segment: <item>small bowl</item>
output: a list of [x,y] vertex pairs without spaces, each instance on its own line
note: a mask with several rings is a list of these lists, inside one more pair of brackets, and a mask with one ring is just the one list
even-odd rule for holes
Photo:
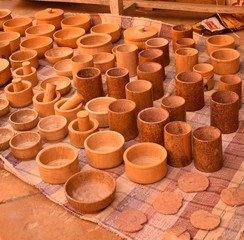
[[53,35],[55,31],[55,26],[51,24],[40,24],[42,25],[38,25],[32,26],[30,27],[25,30],[25,34],[27,38],[28,39],[41,36],[45,36],[48,37],[53,38]]
[[17,111],[16,111],[10,115],[9,120],[10,123],[13,128],[18,131],[24,131],[29,130],[35,127],[36,127],[37,124],[39,120],[38,118],[38,114],[35,110],[29,109],[22,109]]
[[64,59],[68,59],[72,57],[73,55],[73,49],[68,47],[57,47],[59,48],[54,48],[50,49],[45,52],[45,57],[49,63],[54,64],[59,61]]
[[37,154],[41,149],[42,145],[41,142],[41,138],[39,134],[35,132],[29,131],[25,131],[27,132],[22,132],[17,134],[13,137],[10,140],[9,144],[12,152],[15,157],[16,158],[20,160],[30,160],[35,158]]
[[97,97],[99,98],[95,98],[86,103],[85,108],[88,112],[89,113],[89,117],[97,120],[99,124],[99,127],[108,127],[108,107],[110,103],[117,100],[117,99],[110,97]]
[[20,47],[21,50],[36,50],[38,53],[38,58],[43,58],[45,52],[53,47],[53,41],[51,38],[43,36],[38,37],[24,40],[25,41],[21,42]]
[[113,54],[105,52],[101,52],[93,55],[93,61],[94,67],[98,68],[101,72],[102,73],[104,73],[111,68],[113,68],[115,65],[115,56]]
[[1,58],[0,59],[0,86],[1,86],[7,83],[11,78],[11,74],[9,61],[5,59]]
[[5,127],[0,127],[0,151],[2,151],[8,148],[9,148],[9,143],[10,139],[14,136],[14,131],[12,129]]
[[8,100],[4,98],[0,98],[0,117],[1,117],[7,114],[8,112],[9,114],[10,108],[9,102]]
[[58,115],[50,115],[40,120],[38,124],[38,129],[42,138],[46,141],[50,142],[59,141],[63,139],[64,139],[67,134],[67,120],[65,117]]
[[72,60],[70,59],[64,59],[62,60],[61,60],[55,63],[53,67],[55,72],[58,76],[65,76],[71,78],[72,78]]
[[10,43],[10,48],[12,53],[17,50],[19,49],[20,44],[21,40],[20,37],[21,37],[19,33],[15,32],[0,32],[0,41],[9,41]]
[[100,211],[110,205],[115,198],[116,182],[110,174],[99,170],[86,170],[78,173],[69,178],[65,184],[64,189],[66,198],[71,205],[76,209],[81,212],[87,212],[87,213]]
[[167,169],[167,152],[165,148],[158,144],[147,142],[135,144],[125,150],[123,157],[124,159],[126,173],[129,179],[137,183],[143,184],[147,184],[154,183],[160,180],[166,175]]
[[11,12],[10,10],[6,9],[0,9],[0,30],[4,29],[3,28],[3,23],[7,20],[12,19]]
[[59,91],[61,95],[61,96],[65,95],[70,91],[71,87],[71,80],[67,77],[63,76],[60,76],[56,77],[51,77],[46,79],[41,82],[40,86],[42,90],[45,90],[46,86],[47,83],[51,83],[55,85],[56,85],[56,91]]
[[65,18],[61,21],[61,26],[64,30],[64,28],[77,27],[85,29],[86,32],[89,31],[91,22],[91,20],[90,16],[86,15],[75,15],[77,16],[72,16]]
[[187,48],[185,47],[195,48],[195,40],[192,38],[181,38],[182,39],[178,39],[176,42],[175,49],[176,50],[180,48]]
[[51,184],[61,184],[66,182],[68,178],[75,174],[75,173],[79,172],[78,152],[75,148],[68,144],[63,143],[59,144],[55,144],[47,147],[41,150],[36,157],[36,161],[39,169],[40,176],[42,179],[44,181]]
[[90,30],[91,33],[99,34],[100,33],[104,33],[109,34],[112,38],[112,42],[116,42],[120,39],[121,31],[120,26],[117,24],[107,23],[109,24],[100,24],[93,26]]
[[89,164],[93,167],[101,169],[106,169],[115,167],[121,164],[123,160],[123,155],[125,139],[124,138],[120,133],[113,131],[99,131],[101,132],[96,132],[87,137],[84,143],[86,154],[87,160]]
[[116,57],[116,52],[118,47],[124,44],[120,44],[118,45],[117,45],[112,48],[112,52],[115,57]]
[[69,28],[65,28],[55,32],[53,36],[55,41],[59,47],[60,46],[73,48],[77,48],[77,44],[76,43],[77,39],[84,35],[85,35],[85,30],[82,28],[75,27],[71,27]]

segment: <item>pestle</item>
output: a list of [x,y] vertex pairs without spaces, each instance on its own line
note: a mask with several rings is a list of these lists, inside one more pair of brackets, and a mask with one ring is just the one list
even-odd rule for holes
[[13,91],[15,92],[19,92],[23,90],[24,90],[24,88],[22,84],[22,80],[20,78],[16,78],[12,80],[13,87]]
[[23,75],[28,75],[32,73],[31,64],[29,61],[25,61],[27,62],[23,62],[22,65],[23,71]]
[[56,91],[56,85],[49,83],[46,84],[46,89],[43,97],[43,101],[44,103],[49,102],[55,99]]
[[85,110],[81,110],[83,111],[79,111],[77,114],[78,124],[79,131],[83,131],[81,132],[89,130],[91,128],[90,123],[89,115],[87,111]]
[[60,108],[60,110],[69,110],[74,108],[83,101],[83,98],[77,91],[73,96],[66,101]]

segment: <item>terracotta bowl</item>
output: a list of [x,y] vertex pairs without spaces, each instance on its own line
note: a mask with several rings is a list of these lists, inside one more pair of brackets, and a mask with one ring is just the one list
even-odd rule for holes
[[25,41],[21,42],[20,47],[21,50],[36,50],[38,53],[38,58],[43,58],[45,52],[53,47],[53,42],[51,38],[43,36],[38,37],[24,40]]
[[3,23],[7,20],[12,19],[11,12],[10,10],[6,9],[0,9],[0,30],[4,29],[3,28]]
[[9,61],[5,59],[1,58],[0,59],[0,86],[1,86],[7,83],[11,78],[11,74]]
[[195,48],[195,40],[192,38],[180,38],[182,39],[178,39],[176,42],[176,43],[175,47],[176,46],[175,50],[179,49],[180,48],[190,47],[191,48]]
[[116,51],[119,46],[123,45],[124,44],[121,44],[117,45],[112,48],[112,52],[115,57],[116,57]]
[[101,169],[106,169],[115,167],[121,164],[123,160],[123,155],[125,139],[124,138],[120,133],[113,131],[99,131],[101,132],[96,132],[87,137],[84,143],[86,154],[87,160],[89,164],[93,167]]
[[75,148],[68,144],[61,143],[59,144],[55,144],[47,147],[41,150],[36,157],[36,160],[41,178],[44,181],[51,184],[61,184],[66,182],[68,178],[75,174],[75,173],[79,172],[78,152]]
[[167,152],[165,148],[158,144],[154,143],[145,142],[141,143],[135,144],[125,150],[123,157],[124,159],[126,173],[129,179],[137,183],[144,184],[148,184],[156,182],[162,179],[166,175],[167,169]]
[[51,24],[40,24],[42,25],[38,25],[32,26],[30,27],[25,30],[25,34],[27,38],[28,39],[41,36],[45,36],[48,37],[53,38],[53,35],[55,31],[55,26]]
[[79,53],[87,53],[93,55],[99,52],[108,52],[110,53],[112,49],[112,41],[111,43],[112,38],[110,35],[106,34],[88,34],[84,36],[83,36],[77,40],[77,44]]
[[116,42],[120,39],[121,31],[120,26],[117,24],[110,23],[106,24],[100,24],[93,26],[90,30],[91,33],[99,34],[100,33],[104,33],[109,34],[112,38],[112,42]]
[[235,48],[235,40],[232,36],[226,35],[213,35],[215,36],[208,37],[206,41],[207,49],[207,53],[210,55],[212,51],[216,50],[220,48]]
[[58,31],[54,33],[53,37],[58,46],[68,47],[73,48],[77,48],[77,44],[76,43],[77,39],[84,35],[85,35],[85,31],[83,28],[75,27],[71,27],[69,28],[65,28]]
[[9,102],[8,100],[4,98],[0,98],[0,117],[6,115],[8,112],[9,114],[10,109]]
[[9,143],[10,139],[14,136],[14,131],[12,129],[5,127],[0,127],[0,151],[2,151],[8,148],[9,147]]
[[58,76],[65,76],[71,78],[72,78],[72,60],[70,59],[64,59],[62,60],[61,60],[55,63],[53,67],[55,72]]
[[66,197],[69,203],[76,209],[81,212],[87,212],[87,213],[100,211],[110,205],[115,198],[116,182],[110,174],[102,171],[96,170],[85,170],[87,171],[82,171],[76,174],[69,178],[64,187]]
[[30,62],[32,67],[37,68],[39,67],[38,54],[36,50],[21,50],[23,51],[18,51],[12,54],[9,59],[13,70],[17,69],[18,68],[22,67],[22,63],[28,61]]
[[21,36],[25,36],[25,31],[28,27],[32,26],[32,19],[27,17],[20,17],[18,18],[10,19],[4,22],[3,24],[3,28],[5,32],[18,32]]
[[35,127],[36,127],[37,124],[39,120],[38,118],[38,114],[35,110],[29,109],[22,109],[17,111],[16,111],[10,115],[9,120],[10,123],[13,128],[18,131],[24,131],[29,130]]
[[211,52],[210,56],[211,60],[211,64],[212,64],[214,68],[214,72],[221,75],[229,74],[233,74],[239,71],[240,65],[240,53],[236,50],[229,48],[220,48],[222,49],[218,49]]
[[49,63],[54,64],[59,61],[64,59],[68,59],[72,57],[73,55],[73,49],[68,47],[57,47],[59,48],[54,48],[50,49],[45,52],[45,57]]
[[0,41],[8,41],[10,42],[10,46],[11,50],[12,53],[18,49],[19,49],[20,45],[20,40],[21,42],[20,37],[21,37],[19,33],[17,32],[0,32]]
[[104,73],[111,68],[113,68],[115,64],[115,56],[113,54],[105,52],[101,52],[93,55],[93,59],[94,67],[98,68],[101,72],[102,73]]
[[108,127],[108,107],[111,102],[116,101],[116,99],[111,97],[97,97],[99,98],[95,98],[86,103],[85,108],[88,112],[89,113],[89,117],[95,119],[99,122],[99,127]]
[[75,15],[77,16],[72,16],[65,18],[61,21],[61,26],[64,30],[64,28],[75,27],[79,27],[85,29],[86,32],[89,31],[91,22],[90,16],[86,15]]
[[12,152],[15,157],[16,158],[20,160],[30,160],[35,158],[37,154],[41,149],[42,145],[41,142],[41,138],[39,134],[35,132],[29,131],[25,131],[27,132],[22,132],[17,134],[13,137],[10,140],[9,144],[11,148]]

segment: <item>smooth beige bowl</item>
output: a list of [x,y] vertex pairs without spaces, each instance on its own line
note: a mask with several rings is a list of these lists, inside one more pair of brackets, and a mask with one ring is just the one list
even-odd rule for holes
[[40,151],[36,157],[36,160],[41,178],[44,181],[51,184],[61,184],[66,182],[68,178],[79,171],[78,152],[75,148],[68,144],[55,144],[47,147]]
[[73,55],[73,49],[68,47],[57,47],[59,48],[54,48],[50,49],[45,52],[45,57],[49,63],[54,64],[59,61],[64,59],[68,59],[72,57]]
[[12,53],[18,49],[19,49],[20,45],[20,41],[21,41],[20,37],[21,37],[19,33],[17,32],[0,32],[0,41],[9,41],[10,43],[10,48]]
[[45,36],[48,37],[53,38],[53,35],[55,31],[55,26],[51,24],[40,24],[42,25],[38,25],[32,26],[30,27],[25,30],[25,34],[27,38],[28,39],[41,36]]
[[64,59],[59,61],[54,64],[53,68],[55,72],[58,76],[65,76],[71,78],[72,78],[72,60],[70,59]]
[[0,98],[0,117],[1,117],[7,114],[8,112],[9,114],[10,108],[9,102],[8,100],[4,98]]
[[90,213],[99,211],[107,207],[115,199],[116,182],[110,174],[103,171],[95,170],[86,170],[78,173],[69,178],[64,187],[65,195],[69,203],[76,209],[80,212],[85,212]]
[[5,59],[1,58],[0,59],[0,86],[1,86],[7,83],[11,78],[11,74],[9,61]]
[[121,31],[120,26],[117,24],[110,23],[106,24],[100,24],[93,26],[90,30],[91,33],[93,33],[97,34],[102,33],[109,34],[112,38],[112,42],[116,42],[120,39]]
[[10,10],[6,9],[0,9],[0,30],[4,29],[3,28],[3,24],[6,20],[11,19],[12,19],[11,12]]
[[37,154],[41,149],[42,145],[41,142],[41,138],[39,134],[35,132],[29,131],[25,131],[27,132],[22,132],[17,134],[13,137],[10,140],[9,144],[12,152],[15,157],[16,158],[20,160],[30,160],[35,158]]
[[90,16],[86,15],[75,15],[77,16],[72,16],[65,18],[61,21],[61,26],[63,29],[66,28],[73,27],[77,27],[85,29],[86,32],[89,31],[91,22],[91,20]]
[[86,103],[85,108],[88,112],[89,113],[89,117],[97,120],[99,124],[99,127],[108,127],[108,107],[110,103],[116,101],[117,99],[110,97],[97,97],[99,98],[95,98]]
[[120,133],[113,131],[101,131],[92,134],[86,138],[84,144],[88,163],[93,167],[100,169],[107,169],[115,167],[121,164],[123,160],[123,155],[125,139],[124,138]]
[[113,54],[105,52],[101,52],[93,55],[93,61],[94,67],[98,68],[101,72],[101,73],[105,73],[108,70],[114,67],[115,65],[115,56]]
[[145,143],[140,143],[133,145],[126,150],[123,155],[125,166],[126,173],[129,179],[137,183],[144,184],[148,184],[156,182],[162,179],[166,175],[167,169],[167,152],[165,148],[158,144],[154,143],[144,142]]
[[9,147],[9,143],[10,139],[14,136],[14,131],[12,129],[5,127],[0,127],[0,151],[2,151],[8,148]]

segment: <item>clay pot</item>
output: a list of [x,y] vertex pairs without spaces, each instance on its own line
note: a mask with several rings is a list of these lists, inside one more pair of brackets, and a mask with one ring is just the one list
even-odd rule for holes
[[182,39],[178,39],[175,44],[175,50],[182,48],[195,48],[195,40],[192,38],[180,38]]
[[109,53],[102,53],[102,52],[93,55],[93,61],[94,67],[98,68],[101,72],[103,74],[108,70],[114,67],[115,63],[115,58],[113,54]]
[[77,43],[76,43],[78,39],[79,38],[84,35],[85,35],[85,31],[83,28],[75,27],[68,27],[70,28],[66,28],[56,31],[53,36],[53,37],[58,46],[63,47],[77,48]]
[[5,59],[1,58],[0,59],[0,86],[1,86],[7,83],[11,78],[11,74],[9,61]]
[[236,50],[228,48],[220,48],[222,49],[218,49],[211,52],[210,56],[211,60],[211,64],[212,64],[214,68],[214,72],[221,75],[229,74],[233,74],[239,71],[240,65],[240,53]]
[[136,80],[134,81],[128,82],[125,87],[126,96],[126,100],[127,99],[134,101],[136,104],[136,115],[142,110],[153,106],[153,97],[152,86],[151,82],[144,80]]
[[56,29],[60,29],[61,27],[61,20],[62,20],[64,16],[64,12],[62,9],[52,8],[47,8],[47,9],[39,11],[35,14],[36,22],[37,25],[42,24],[50,24],[54,25]]
[[36,158],[36,162],[38,166],[39,171],[41,179],[44,181],[51,184],[61,184],[66,182],[69,177],[80,171],[78,159],[78,152],[75,148],[68,144],[60,143],[62,144],[55,144],[47,147],[41,150],[38,154]]
[[106,73],[106,80],[107,84],[108,96],[111,97],[118,99],[122,99],[125,98],[125,87],[126,85],[129,81],[129,72],[127,68],[117,67],[109,69]]
[[17,17],[19,18],[10,19],[4,22],[3,24],[3,28],[5,32],[18,32],[21,36],[25,36],[25,31],[28,27],[32,26],[32,19],[27,17]]
[[186,121],[186,113],[185,104],[185,100],[183,97],[177,96],[170,96],[163,98],[161,102],[161,107],[169,112],[169,118],[170,122],[177,121]]
[[169,55],[169,42],[168,40],[164,38],[159,37],[157,38],[152,38],[146,41],[145,46],[146,44],[146,49],[159,49],[163,51],[164,65],[165,66],[169,65],[170,60]]
[[193,30],[191,25],[185,24],[181,24],[173,26],[171,30],[172,34],[172,39],[173,51],[177,50],[176,49],[176,41],[182,38],[193,38]]
[[61,22],[61,26],[63,29],[66,28],[73,27],[77,27],[85,29],[86,32],[89,31],[91,22],[91,19],[89,15],[74,15],[76,16],[71,16],[63,19]]
[[61,60],[57,62],[53,65],[53,68],[56,74],[56,75],[61,76],[65,76],[71,78],[72,78],[72,60],[70,59],[64,59],[62,60]]
[[4,29],[3,28],[3,23],[8,20],[11,19],[12,19],[11,12],[10,10],[6,9],[0,9],[0,30]]
[[207,51],[208,55],[210,55],[212,51],[222,48],[230,48],[234,49],[235,47],[235,40],[232,36],[226,35],[213,35],[215,36],[211,36],[206,39]]
[[147,108],[139,112],[137,119],[139,134],[140,143],[141,142],[153,142],[162,145],[164,144],[164,137],[163,135],[164,127],[169,121],[169,114],[166,110],[161,108],[151,107],[152,108]]
[[133,78],[136,74],[136,69],[138,62],[138,48],[136,45],[130,44],[121,44],[121,45],[117,47],[116,52],[117,67],[127,68],[129,72],[129,76]]
[[164,147],[158,144],[145,142],[145,143],[134,144],[125,150],[123,157],[125,165],[125,170],[128,177],[131,181],[141,184],[149,184],[154,183],[162,179],[166,175],[167,169],[167,152]]
[[17,32],[0,32],[0,41],[6,41],[10,42],[10,46],[11,50],[12,53],[17,50],[19,49],[20,45],[20,40],[21,42],[20,37],[21,37],[19,33]]
[[164,129],[164,146],[167,151],[168,155],[168,156],[167,160],[169,165],[175,167],[184,167],[188,165],[192,162],[192,152],[191,139],[192,127],[188,123],[180,121],[174,121],[167,124]]
[[219,79],[219,90],[229,90],[234,92],[238,94],[239,98],[239,108],[241,108],[242,92],[242,81],[241,77],[240,77],[236,75],[224,75],[226,76],[221,76]]
[[99,34],[100,33],[104,33],[109,34],[112,38],[112,43],[115,42],[116,42],[120,39],[121,31],[120,26],[117,24],[109,23],[107,24],[100,24],[93,26],[90,30],[91,33]]
[[9,59],[13,70],[15,70],[17,68],[22,67],[22,63],[27,61],[31,63],[31,67],[33,67],[37,69],[39,66],[38,55],[37,51],[33,50],[25,50],[21,51],[18,51],[12,54]]
[[194,130],[193,135],[193,145],[194,163],[195,167],[200,171],[207,172],[214,172],[220,170],[223,164],[222,141],[221,131],[217,128],[210,126],[203,126],[205,127],[200,127]]
[[176,74],[183,72],[192,71],[195,64],[196,65],[198,62],[198,50],[193,48],[181,48],[175,51],[175,53]]
[[112,52],[115,57],[116,57],[116,52],[118,47],[124,44],[120,44],[118,45],[117,45],[112,48]]
[[80,54],[84,54],[85,53],[93,55],[100,52],[106,52],[110,53],[112,49],[112,41],[111,43],[112,38],[110,35],[106,34],[88,34],[79,38],[77,41],[78,50]]
[[108,127],[108,107],[110,103],[116,101],[116,99],[111,97],[99,97],[91,100],[85,105],[85,108],[89,114],[89,116],[91,119],[95,119],[98,121],[99,127]]
[[[103,171],[95,170],[84,170],[69,178],[64,187],[66,197],[69,203],[76,209],[80,212],[87,212],[87,213],[100,211],[105,208],[112,203],[115,197],[116,182],[110,174]],[[89,187],[93,185],[95,187]]]
[[64,59],[68,59],[72,57],[73,55],[73,49],[68,47],[60,47],[56,48],[53,48],[46,51],[44,55],[48,62],[52,64],[52,65],[59,61]]
[[193,71],[196,72],[200,73],[202,76],[203,77],[204,91],[208,91],[213,89],[214,87],[214,69],[212,65],[211,64],[203,63],[199,63],[201,64],[197,64],[193,67]]
[[25,34],[27,38],[28,39],[41,36],[45,36],[48,37],[53,38],[53,35],[55,31],[55,26],[51,24],[44,24],[40,25],[32,26],[25,30]]
[[103,96],[103,89],[102,85],[101,72],[99,69],[92,67],[87,67],[77,72],[76,77],[76,83],[77,91],[81,94],[83,98],[85,103],[94,98]]
[[152,83],[153,91],[153,100],[156,100],[161,98],[164,94],[164,89],[163,85],[164,77],[164,73],[162,65],[158,63],[154,62],[146,62],[139,65],[138,65],[137,69],[137,73],[138,79],[141,79],[149,81]]
[[0,56],[1,58],[5,58],[5,59],[9,60],[9,58],[11,54],[10,42],[8,41],[0,41]]
[[133,101],[126,99],[119,99],[109,104],[108,109],[108,116],[109,126],[110,130],[118,132],[124,136],[126,142],[127,141],[128,141],[135,138],[138,134],[136,119],[136,115],[135,111],[136,105]]
[[26,131],[17,134],[13,137],[10,139],[9,144],[11,148],[11,150],[15,158],[16,158],[23,161],[26,160],[31,160],[35,158],[37,154],[41,149],[42,146],[41,139],[40,135],[38,133],[30,131]]
[[8,112],[9,114],[10,109],[9,102],[8,100],[4,98],[0,98],[0,117],[1,117],[7,114]]
[[12,129],[5,127],[0,127],[0,151],[2,151],[8,148],[9,148],[9,143],[10,139],[14,136],[14,131]]
[[10,123],[13,128],[18,131],[24,131],[29,130],[35,128],[39,120],[38,115],[38,114],[35,110],[29,109],[23,109],[15,112],[10,115],[9,120]]
[[219,91],[212,94],[210,100],[210,106],[211,126],[217,127],[223,134],[233,133],[234,132],[238,129],[239,123],[239,96],[234,92],[226,90],[221,90],[223,91]]
[[99,131],[101,132],[96,132],[87,137],[84,143],[87,160],[89,164],[93,167],[100,169],[107,169],[115,167],[119,165],[123,162],[123,155],[125,139],[124,138],[121,134],[113,131]]
[[193,72],[182,72],[176,75],[176,95],[179,96],[183,97],[185,100],[185,105],[186,111],[196,111],[202,109],[205,103],[204,102],[203,80],[201,73]]

